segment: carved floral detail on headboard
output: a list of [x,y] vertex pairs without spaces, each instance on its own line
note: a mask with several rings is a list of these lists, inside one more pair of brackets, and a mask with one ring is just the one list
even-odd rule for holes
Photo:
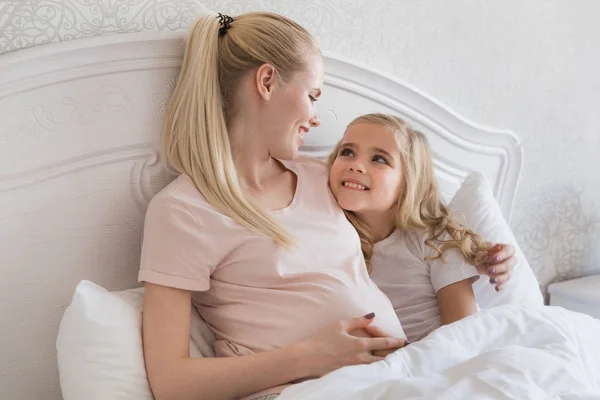
[[154,116],[159,119],[165,118],[168,103],[175,89],[177,81],[178,76],[174,76],[164,82],[161,86],[162,92],[154,94],[154,100],[156,104],[157,108],[155,109]]
[[197,0],[7,0],[2,0],[0,4],[0,54],[37,45],[98,35],[150,30],[173,31],[186,29],[197,15],[205,14],[210,11]]
[[129,185],[132,192],[132,197],[138,209],[144,213],[150,200],[165,186],[176,177],[175,173],[170,171],[161,163],[159,151],[153,151],[144,158],[135,160],[130,171],[130,180]]
[[128,184],[130,197],[125,197],[115,194],[114,199],[121,219],[127,227],[136,230],[140,229],[150,200],[163,188],[177,176],[165,168],[160,161],[160,156],[159,152],[151,148],[141,148],[138,157],[130,159],[134,162],[131,165]]
[[24,122],[17,128],[17,133],[27,137],[37,137],[44,131],[49,132],[54,131],[58,126],[71,123],[90,124],[99,118],[106,118],[108,114],[120,114],[132,111],[132,101],[123,88],[112,85],[98,87],[88,94],[77,98],[70,96],[65,96],[51,107],[48,107],[38,104],[32,108],[25,118]]

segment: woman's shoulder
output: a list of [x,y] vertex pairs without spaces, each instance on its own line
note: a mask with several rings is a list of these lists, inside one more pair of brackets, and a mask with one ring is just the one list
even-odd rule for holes
[[201,202],[206,200],[196,188],[192,180],[189,176],[183,174],[178,176],[159,191],[150,201],[150,205],[156,204],[158,203],[163,205],[170,204],[180,203],[184,204],[192,202]]
[[304,190],[309,190],[309,192],[315,190],[325,193],[323,189],[328,185],[328,168],[325,162],[314,157],[304,155],[300,155],[294,159],[294,160],[284,162],[285,166],[295,172],[301,179]]
[[190,177],[184,174],[180,175],[158,192],[150,201],[148,207],[147,214],[150,215],[187,214],[196,218],[208,216],[210,214],[219,214],[198,190]]
[[298,155],[295,159],[291,160],[283,161],[284,165],[285,165],[289,168],[293,168],[300,169],[308,173],[326,174],[327,170],[327,166],[325,161],[319,159],[311,156],[303,155]]
[[322,166],[320,167],[326,168],[326,162],[316,157],[302,154],[300,154],[293,160],[291,162],[299,164],[309,165]]

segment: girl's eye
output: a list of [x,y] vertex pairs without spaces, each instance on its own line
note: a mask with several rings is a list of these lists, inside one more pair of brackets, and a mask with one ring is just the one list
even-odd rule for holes
[[310,95],[309,96],[309,97],[312,102],[316,102],[317,100],[314,96]]
[[340,156],[349,156],[353,155],[353,153],[351,149],[345,148],[347,149],[342,149],[339,153]]
[[380,156],[376,155],[378,156],[374,156],[372,160],[379,163],[389,164],[387,160],[384,157]]

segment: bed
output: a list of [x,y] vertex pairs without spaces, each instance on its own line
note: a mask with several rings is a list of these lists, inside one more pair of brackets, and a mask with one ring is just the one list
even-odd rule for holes
[[[173,178],[163,168],[158,152],[158,139],[166,105],[175,84],[182,57],[182,33],[142,32],[86,38],[34,47],[0,56],[0,299],[0,386],[5,399],[61,399],[55,344],[60,319],[79,281],[90,280],[111,290],[121,290],[136,287],[141,234],[145,210],[149,200]],[[362,113],[374,111],[392,112],[411,121],[427,135],[433,148],[438,181],[447,200],[451,199],[471,170],[478,170],[486,177],[505,218],[509,219],[522,164],[523,152],[518,138],[511,132],[478,126],[453,113],[434,99],[402,82],[331,54],[325,54],[325,88],[319,107],[322,125],[307,137],[303,153],[324,158],[352,118]]]

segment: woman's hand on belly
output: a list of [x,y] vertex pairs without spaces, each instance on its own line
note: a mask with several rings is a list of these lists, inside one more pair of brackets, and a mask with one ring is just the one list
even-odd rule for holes
[[[382,338],[394,338],[392,336],[380,328],[376,326],[372,325],[368,325],[366,328],[352,332],[351,334],[359,337]],[[399,349],[404,347],[411,343],[409,340],[396,338],[404,342],[402,345],[397,347],[388,349],[376,350],[372,351],[372,355],[380,357],[385,357]]]
[[405,345],[405,339],[400,339],[387,336],[377,328],[372,331],[377,334],[369,333],[369,326],[373,321],[374,313],[364,316],[337,322],[309,339],[298,344],[312,360],[311,364],[313,369],[310,377],[319,377],[339,368],[350,365],[367,364],[382,360],[383,356],[375,354],[388,354]]

